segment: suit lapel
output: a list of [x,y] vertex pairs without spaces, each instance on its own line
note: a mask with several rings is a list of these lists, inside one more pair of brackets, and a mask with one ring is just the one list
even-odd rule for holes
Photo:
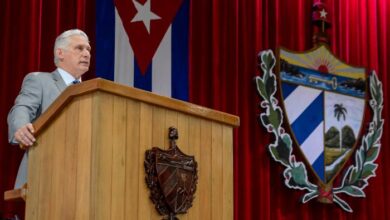
[[56,70],[52,72],[52,76],[54,81],[55,81],[55,83],[60,92],[62,92],[67,87],[64,81],[61,76],[57,70]]

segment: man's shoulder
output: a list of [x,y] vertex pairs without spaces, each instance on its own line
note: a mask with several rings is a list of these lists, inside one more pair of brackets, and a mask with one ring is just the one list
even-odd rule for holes
[[27,74],[26,77],[34,77],[43,78],[52,77],[52,76],[54,72],[31,72]]
[[31,79],[47,81],[48,80],[52,81],[53,80],[55,76],[54,76],[56,73],[56,71],[52,71],[54,72],[32,72],[28,73],[25,77],[25,79]]

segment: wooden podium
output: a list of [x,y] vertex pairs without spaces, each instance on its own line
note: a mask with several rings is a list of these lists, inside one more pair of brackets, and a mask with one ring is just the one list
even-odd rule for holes
[[22,192],[26,198],[26,220],[95,220],[140,219],[138,220],[162,219],[149,198],[150,193],[145,182],[144,160],[145,151],[155,146],[166,149],[169,147],[168,128],[172,126],[178,128],[179,138],[176,143],[184,153],[195,156],[198,163],[198,182],[193,205],[186,214],[177,216],[182,220],[202,219],[222,220],[233,219],[233,128],[239,126],[239,118],[235,116],[121,85],[102,79],[94,79],[67,88],[61,95],[35,123],[37,142],[29,151],[28,181],[26,190],[12,191],[4,193],[7,200]]

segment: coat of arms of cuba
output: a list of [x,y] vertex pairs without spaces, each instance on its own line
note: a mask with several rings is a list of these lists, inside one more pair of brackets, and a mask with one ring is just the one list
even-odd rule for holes
[[[273,159],[282,164],[285,168],[283,173],[285,185],[290,188],[302,190],[306,192],[301,198],[301,202],[305,203],[315,198],[321,202],[338,204],[345,211],[352,212],[350,205],[342,198],[341,194],[354,197],[365,197],[364,188],[368,186],[368,179],[374,176],[378,166],[375,162],[380,152],[380,139],[382,135],[384,119],[382,119],[383,97],[382,84],[373,70],[367,78],[366,69],[351,66],[341,61],[331,53],[326,45],[321,45],[309,51],[298,53],[281,48],[277,49],[277,58],[271,50],[259,52],[258,61],[262,75],[255,78],[258,93],[261,97],[260,106],[263,110],[259,117],[259,121],[276,139],[267,146]],[[366,107],[370,107],[372,111],[366,111]],[[308,172],[313,175],[308,178]]]

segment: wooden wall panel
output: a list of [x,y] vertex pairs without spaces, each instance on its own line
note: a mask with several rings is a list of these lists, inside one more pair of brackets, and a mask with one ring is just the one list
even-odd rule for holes
[[140,122],[141,124],[140,115],[140,102],[131,100],[127,100],[127,126],[126,153],[125,151],[126,159],[126,168],[125,199],[125,213],[128,219],[138,219],[140,203],[139,202],[140,197],[139,186],[145,184],[141,181],[145,178],[139,175],[139,170],[143,169],[143,164],[139,162],[143,156],[140,150]]
[[98,92],[94,100],[94,106],[97,107],[97,111],[94,115],[94,119],[93,132],[94,139],[92,143],[95,150],[94,151],[96,155],[94,156],[95,160],[92,165],[94,172],[92,176],[93,184],[97,187],[92,192],[94,208],[92,219],[100,220],[106,220],[111,218],[111,200],[112,178],[112,167],[113,147],[112,143],[113,135],[113,99],[108,96],[110,94]]
[[165,144],[166,146],[165,140],[168,133],[166,129],[165,119],[166,117],[166,110],[159,107],[153,107],[152,118],[152,146],[149,146],[164,148]]
[[[29,184],[28,186],[29,192],[26,196],[27,201],[26,206],[25,215],[29,217],[29,219],[33,220],[37,219],[37,213],[39,205],[39,196],[38,198],[39,186],[40,182],[39,182],[42,170],[41,169],[43,163],[41,159],[42,157],[43,159],[43,153],[37,152],[36,146],[33,146],[29,151],[29,157],[28,164],[29,162],[28,180]],[[46,139],[42,138],[43,134],[40,138],[38,138],[35,145],[44,144],[46,144]],[[50,132],[46,132],[46,134],[48,133]]]
[[80,97],[79,106],[79,112],[78,129],[79,133],[78,138],[77,153],[76,182],[76,202],[75,200],[76,211],[74,219],[77,220],[86,220],[90,219],[90,207],[91,171],[92,171],[91,162],[92,146],[91,148],[92,141],[91,137],[92,137],[92,95],[88,93],[88,95]]
[[222,180],[223,181],[222,190],[223,200],[222,219],[234,219],[234,202],[233,198],[234,188],[233,159],[233,133],[232,128],[224,124],[223,126],[222,148],[223,165]]
[[118,219],[123,220],[131,219],[158,220],[162,218],[158,213],[149,197],[150,192],[146,185],[144,166],[145,152],[155,146],[165,149],[169,148],[168,128],[173,126],[178,129],[179,137],[177,144],[184,154],[195,156],[198,165],[198,182],[193,205],[186,214],[177,216],[182,220],[196,220],[233,219],[233,134],[231,126],[223,123],[161,106],[146,103],[140,100],[101,91],[97,91],[76,97],[55,117],[51,118],[50,127],[41,131],[37,147],[30,150],[30,163],[28,203],[26,210],[27,220],[75,219],[80,220]]
[[[188,123],[188,149],[187,153],[190,155],[194,156],[196,161],[198,162],[198,171],[199,169],[200,158],[201,150],[201,121],[198,117],[189,116]],[[193,201],[193,205],[189,210],[187,213],[188,217],[189,220],[196,220],[200,219],[200,213],[202,210],[204,206],[204,204],[200,204],[200,193],[199,184],[198,182],[197,188],[195,193],[195,197]],[[199,171],[198,173],[198,179],[199,177]],[[199,178],[198,181],[199,182]]]
[[29,176],[29,188],[30,192],[29,196],[32,201],[26,208],[26,214],[31,219],[58,219],[60,215],[63,219],[73,218],[73,214],[70,218],[67,213],[75,213],[74,207],[76,182],[75,184],[75,162],[77,158],[75,158],[75,148],[77,140],[78,129],[75,127],[78,123],[68,123],[69,119],[78,121],[78,102],[76,101],[65,108],[66,114],[59,115],[52,123],[52,129],[48,129],[45,133],[38,138],[36,146],[30,149],[30,156],[29,161],[30,165]]
[[[28,181],[29,183],[28,188],[29,192],[27,195],[27,199],[29,203],[26,207],[26,216],[29,216],[29,219],[38,220],[40,216],[42,197],[40,197],[40,192],[42,189],[42,185],[46,185],[42,181],[46,181],[45,174],[48,175],[47,171],[45,164],[47,162],[43,159],[47,158],[47,152],[44,152],[43,149],[37,149],[41,146],[45,146],[49,145],[52,140],[43,136],[49,137],[54,135],[54,129],[49,129],[51,130],[46,131],[45,135],[38,138],[34,146],[29,149],[29,159],[28,164],[29,162]],[[50,194],[49,188],[47,189],[48,197]]]
[[178,129],[179,137],[179,138],[177,141],[177,145],[179,146],[183,153],[188,154],[190,148],[189,144],[190,146],[189,138],[190,140],[189,122],[189,117],[186,115],[180,113],[179,115],[178,113],[178,123],[176,128]]
[[[52,179],[49,179],[51,172],[52,167],[46,166],[46,162],[52,162],[48,160],[50,152],[48,148],[44,148],[39,154],[39,161],[34,162],[30,161],[31,166],[37,166],[39,174],[36,184],[33,188],[37,187],[37,191],[34,192],[34,195],[28,195],[28,197],[37,197],[37,204],[35,212],[34,219],[41,219],[45,217],[45,214],[49,214],[41,211],[47,209],[49,205],[45,200],[44,192],[46,192],[48,197],[52,195],[52,190],[49,184],[51,183]],[[40,145],[37,141],[37,145],[34,148],[29,150],[29,157],[31,157],[36,149],[38,153]],[[46,138],[45,141],[47,145],[52,146],[54,142],[52,138]],[[51,133],[51,136],[54,137],[55,133],[54,129],[47,133]]]
[[125,195],[123,192],[125,191],[126,169],[125,170],[126,160],[126,137],[127,133],[126,130],[127,118],[126,99],[122,97],[116,96],[113,99],[113,112],[112,119],[113,127],[111,139],[112,141],[113,158],[112,161],[113,162],[112,169],[112,188],[111,194],[112,198],[111,209],[111,219],[120,220],[125,220]]
[[[177,145],[181,151],[185,154],[190,155],[189,152],[190,147],[189,144],[189,129],[188,131],[189,123],[189,119],[187,115],[180,113],[178,113],[178,123],[176,127],[178,130],[179,138],[177,141]],[[188,220],[188,215],[186,214],[182,215],[180,215],[179,219],[182,220]]]
[[[150,132],[151,132],[152,137],[152,141],[151,145],[146,149],[149,150],[153,147],[158,147],[162,149],[166,149],[170,146],[167,143],[167,139],[168,131],[166,128],[166,122],[167,124],[166,117],[168,115],[173,115],[169,113],[164,109],[156,106],[151,106],[153,110],[152,115],[152,124]],[[150,194],[150,191],[148,187],[145,195],[140,195],[148,199],[148,203],[152,204],[150,212],[150,219],[153,220],[160,220],[161,218],[155,208],[155,206],[149,198]],[[144,167],[141,167],[143,168],[139,170],[141,176],[145,178],[145,174]],[[145,157],[145,156],[142,158],[140,158],[140,162],[144,161]],[[144,183],[145,187],[145,179]],[[168,121],[170,120],[169,118]]]
[[98,174],[99,170],[97,168],[99,161],[98,161],[100,153],[99,154],[100,149],[98,147],[98,139],[97,135],[99,130],[97,126],[100,126],[100,110],[98,111],[95,109],[99,109],[101,103],[100,92],[95,92],[92,97],[92,105],[94,109],[91,113],[92,122],[91,129],[91,166],[91,170],[90,179],[91,183],[90,190],[90,215],[89,213],[90,220],[98,219],[97,214],[98,208],[97,201],[99,196],[97,195],[99,186],[97,182],[98,180]]
[[211,183],[211,200],[212,208],[211,213],[212,211],[211,219],[216,220],[222,220],[223,204],[223,193],[222,189],[223,183],[222,175],[223,169],[223,160],[222,156],[223,156],[222,152],[223,148],[222,143],[222,124],[212,122],[212,138],[211,153],[212,157],[211,170],[212,174]]
[[201,152],[198,161],[199,168],[198,171],[199,180],[198,185],[198,192],[197,194],[200,198],[199,202],[201,207],[201,210],[199,215],[201,220],[208,220],[212,219],[211,213],[212,211],[212,197],[211,193],[212,185],[211,178],[212,180],[212,147],[211,149],[212,143],[212,123],[213,122],[201,119],[201,141],[200,150]]
[[77,164],[78,158],[77,151],[79,131],[78,129],[79,115],[79,101],[80,100],[76,99],[69,105],[69,109],[65,113],[66,126],[59,132],[65,132],[65,151],[63,157],[64,162],[62,169],[64,173],[64,178],[60,192],[60,197],[57,197],[57,200],[61,198],[63,200],[60,213],[61,215],[55,217],[57,218],[61,217],[65,219],[75,219],[76,207],[76,190]]
[[44,167],[41,171],[41,176],[39,194],[39,213],[36,219],[52,219],[61,214],[61,208],[63,204],[62,194],[63,190],[61,189],[64,172],[63,167],[64,165],[65,143],[66,114],[61,114],[55,121],[53,125],[44,138],[46,142],[45,145],[38,145],[37,148],[44,156],[41,162]]
[[143,171],[144,167],[143,162],[144,164],[144,155],[146,150],[150,149],[150,146],[152,146],[152,115],[153,111],[152,106],[141,102],[140,107],[140,122],[139,126],[140,126],[139,156],[138,167],[139,167],[138,174],[138,179],[139,181],[138,185],[139,198],[139,210],[137,219],[141,219],[148,220],[153,219],[152,217],[158,215],[154,211],[154,205],[150,202],[149,195],[149,191],[145,183],[145,173],[141,171]]

